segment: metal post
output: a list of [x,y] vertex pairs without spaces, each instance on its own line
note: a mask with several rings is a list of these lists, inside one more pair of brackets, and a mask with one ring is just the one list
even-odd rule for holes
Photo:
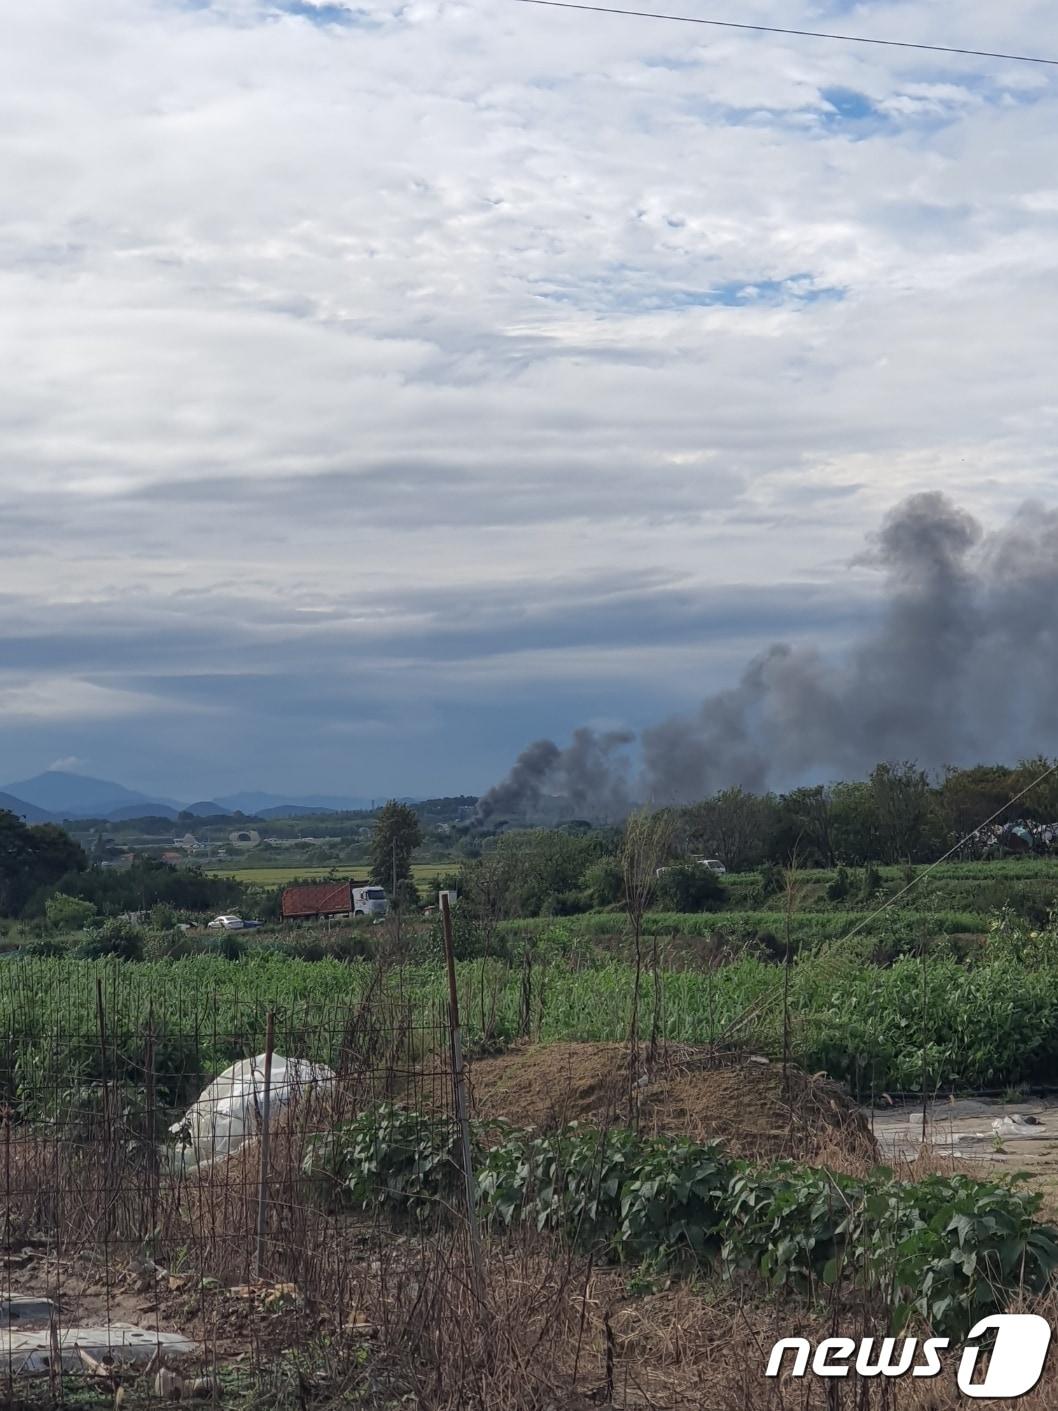
[[449,992],[450,1026],[453,1082],[456,1116],[460,1128],[466,1209],[471,1253],[474,1293],[479,1302],[484,1303],[484,1276],[481,1238],[477,1215],[477,1189],[473,1171],[467,1098],[463,1060],[451,914],[448,895],[443,891],[440,897]]
[[264,1086],[261,1115],[261,1131],[256,1254],[255,1259],[255,1277],[260,1280],[263,1271],[267,1230],[268,1208],[268,1183],[270,1140],[270,1093],[274,1040],[274,1011],[268,1011],[266,1024]]

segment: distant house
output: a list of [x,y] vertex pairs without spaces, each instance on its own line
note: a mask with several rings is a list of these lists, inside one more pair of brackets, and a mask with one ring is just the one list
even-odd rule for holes
[[196,838],[190,832],[184,835],[174,839],[174,845],[188,853],[193,853],[201,850],[202,846]]
[[103,869],[114,870],[130,870],[136,860],[136,854],[131,852],[127,852],[119,855],[115,858],[103,861],[101,865]]
[[234,831],[229,834],[229,841],[233,846],[244,848],[255,846],[261,841],[259,832],[251,829]]

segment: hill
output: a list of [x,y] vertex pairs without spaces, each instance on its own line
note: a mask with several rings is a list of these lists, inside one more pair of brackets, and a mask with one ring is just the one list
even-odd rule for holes
[[57,817],[107,817],[113,812],[137,806],[141,815],[157,812],[159,803],[167,804],[114,782],[55,770],[3,786],[4,791]]
[[55,816],[47,811],[12,795],[5,792],[0,792],[0,811],[8,811],[23,819],[28,823],[56,822]]

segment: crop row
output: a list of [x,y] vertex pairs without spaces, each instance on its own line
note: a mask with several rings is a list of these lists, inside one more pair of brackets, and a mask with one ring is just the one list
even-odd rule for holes
[[[129,965],[113,961],[27,960],[7,963],[0,991],[0,1093],[21,1104],[80,1081],[110,1076],[141,1080],[149,1061],[175,1103],[234,1059],[261,1049],[267,1011],[276,1011],[278,1049],[328,1061],[378,1062],[397,1043],[417,1057],[444,1048],[446,986],[441,966],[421,965],[396,971],[383,981],[372,965],[266,959],[236,963],[200,958]],[[1058,1073],[1058,964],[1028,969],[1014,956],[970,967],[942,958],[904,959],[883,970],[839,955],[808,956],[790,968],[787,1001],[791,1051],[801,1066],[846,1080],[857,1094],[1003,1087],[1021,1083],[1053,1084]],[[636,984],[633,968],[621,962],[574,969],[561,960],[527,970],[492,960],[459,964],[461,1007],[469,1046],[501,1043],[522,1035],[542,1040],[621,1041],[629,1035]],[[783,1032],[783,969],[748,957],[713,970],[660,972],[639,984],[638,1032],[692,1045],[724,1042],[732,1036],[761,1052],[780,1052]]]
[[[961,1176],[900,1183],[882,1168],[864,1180],[785,1162],[762,1167],[730,1159],[719,1144],[573,1126],[541,1136],[496,1124],[475,1127],[473,1156],[480,1214],[487,1228],[498,1235],[520,1225],[556,1233],[613,1261],[717,1268],[724,1274],[760,1277],[773,1290],[816,1296],[829,1288],[858,1292],[885,1309],[894,1333],[919,1320],[941,1335],[962,1338],[977,1319],[1002,1310],[1015,1294],[1042,1292],[1058,1267],[1058,1231],[1036,1221],[1041,1198],[1016,1187],[985,1183]],[[456,1206],[460,1165],[454,1123],[383,1104],[311,1141],[303,1171],[328,1202],[431,1221]]]
[[[852,933],[879,939],[895,938],[916,943],[922,936],[981,935],[989,929],[989,917],[980,913],[946,910],[918,912],[903,908],[892,908],[875,917],[854,911],[796,912],[788,918],[791,941],[797,947],[841,939]],[[643,919],[643,934],[653,937],[723,935],[735,941],[767,934],[784,941],[788,919],[781,910],[731,911],[704,913],[647,912]],[[563,918],[534,918],[500,923],[500,934],[510,937],[522,936],[568,944],[577,940],[628,935],[628,920],[621,912],[598,912]]]

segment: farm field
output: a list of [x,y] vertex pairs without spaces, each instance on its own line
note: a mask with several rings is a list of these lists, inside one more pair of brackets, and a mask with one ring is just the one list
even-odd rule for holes
[[[1029,970],[1010,957],[968,966],[950,958],[902,959],[884,968],[839,953],[805,957],[785,975],[782,967],[750,956],[709,970],[689,969],[642,975],[637,1008],[635,967],[619,961],[577,965],[561,958],[526,965],[495,960],[464,960],[458,964],[458,984],[468,1047],[489,1051],[530,1036],[538,1042],[622,1042],[637,1012],[639,1032],[680,1045],[735,1044],[774,1058],[782,1053],[784,981],[788,1000],[788,1039],[791,1056],[803,1069],[843,1080],[859,1098],[899,1093],[997,1090],[1021,1084],[1051,1084],[1058,1069],[1058,965]],[[99,1075],[96,984],[100,983],[108,1025],[122,1054],[141,1048],[149,1015],[157,1035],[157,1065],[199,1077],[261,1048],[267,1011],[274,1010],[279,1031],[306,1057],[333,1063],[347,1018],[366,1000],[410,1030],[429,1028],[444,1011],[445,973],[438,963],[405,965],[383,977],[373,963],[293,959],[264,951],[235,962],[211,956],[130,964],[114,960],[8,959],[0,992],[0,1068],[24,1085],[35,1064],[60,1061],[69,1080],[82,1063],[85,1081]],[[182,1039],[168,1060],[166,1035],[197,1035],[193,1063]]]
[[[210,876],[231,878],[236,881],[268,888],[286,885],[296,880],[315,880],[335,877],[366,879],[368,875],[368,864],[357,865],[345,864],[323,867],[300,866],[296,865],[280,866],[243,867],[234,862],[205,869]],[[431,881],[436,876],[452,869],[452,863],[412,863],[411,871],[414,880],[421,884]]]
[[[719,912],[646,912],[640,969],[633,964],[628,916],[616,909],[484,924],[456,906],[457,982],[469,1074],[471,1137],[488,1290],[509,1329],[542,1317],[577,1330],[568,1363],[648,1376],[659,1406],[757,1407],[762,1351],[781,1334],[827,1335],[835,1308],[859,1297],[871,1333],[928,1325],[958,1341],[980,1313],[1024,1306],[1054,1315],[1058,1233],[1047,1221],[1055,1194],[1054,1161],[1037,1141],[1030,1183],[1010,1187],[987,1139],[961,1162],[940,1144],[921,1156],[908,1118],[928,1100],[938,1134],[952,1094],[996,1094],[998,1112],[1018,1113],[1018,1093],[1049,1086],[1058,1072],[1058,931],[984,907],[945,906],[924,891],[873,916],[886,892],[862,901],[827,896],[833,873],[805,884],[804,906],[787,916],[759,873],[732,880]],[[398,927],[271,924],[248,937],[189,935],[147,921],[128,957],[76,958],[94,932],[36,938],[25,927],[0,962],[0,1094],[15,1134],[15,1170],[35,1159],[44,1175],[12,1205],[16,1230],[37,1231],[40,1209],[82,1212],[62,1229],[63,1244],[92,1243],[106,1220],[103,1260],[65,1274],[104,1293],[80,1301],[82,1317],[112,1318],[139,1254],[147,1208],[156,1260],[192,1270],[199,1294],[160,1301],[150,1316],[159,1325],[232,1351],[256,1231],[259,1151],[222,1157],[199,1179],[172,1176],[173,1134],[204,1087],[229,1065],[263,1052],[271,1013],[275,1051],[341,1074],[336,1096],[277,1126],[269,1236],[278,1287],[292,1303],[253,1327],[296,1347],[298,1299],[335,1311],[334,1348],[346,1327],[417,1316],[403,1293],[416,1288],[476,1329],[465,1266],[444,973],[437,922],[412,916]],[[983,886],[1025,911],[1049,909],[1053,872],[940,878],[958,904]],[[727,1309],[748,1331],[725,1366],[698,1357]],[[234,874],[272,888],[310,869],[245,868]],[[691,1350],[641,1333],[647,1318],[685,1329]],[[884,1148],[858,1105],[893,1114]],[[124,1196],[114,1208],[81,1193],[116,1184]],[[48,1134],[58,1130],[76,1152],[68,1173]],[[532,1309],[503,1302],[528,1285],[536,1291]],[[592,1299],[565,1305],[571,1275]],[[718,1377],[739,1388],[728,1403],[713,1396]],[[903,885],[902,869],[885,870],[882,889]],[[950,1260],[949,1228],[959,1228],[959,1260]],[[644,1403],[617,1395],[602,1404],[629,1409]],[[565,1344],[548,1333],[551,1369]],[[351,1364],[375,1377],[383,1358]],[[438,1348],[438,1364],[451,1374],[451,1350]],[[163,1153],[155,1176],[144,1151]]]

